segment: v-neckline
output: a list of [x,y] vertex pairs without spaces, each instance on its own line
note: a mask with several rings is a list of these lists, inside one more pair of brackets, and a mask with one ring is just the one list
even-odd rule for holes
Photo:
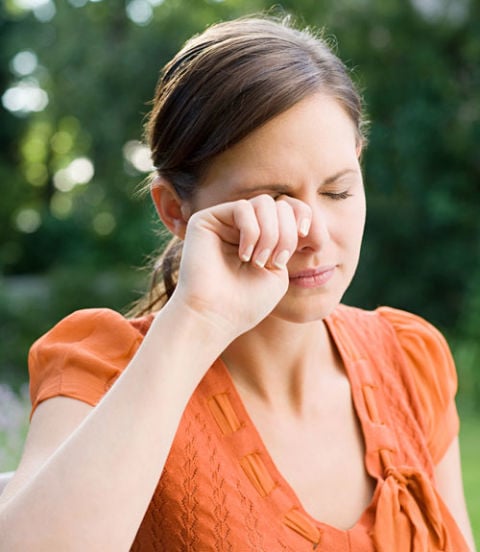
[[[211,370],[215,371],[217,377],[221,378],[223,387],[226,391],[225,396],[239,421],[241,426],[243,444],[248,441],[250,450],[254,451],[262,465],[261,469],[266,469],[266,474],[274,484],[276,490],[281,492],[270,493],[279,510],[284,510],[289,502],[291,509],[300,514],[300,520],[296,520],[295,523],[305,520],[323,531],[328,530],[346,535],[356,530],[361,526],[370,525],[381,486],[381,472],[372,468],[367,461],[366,454],[368,447],[368,435],[366,429],[362,405],[360,374],[356,374],[356,367],[360,359],[358,354],[351,340],[345,340],[344,331],[340,333],[330,317],[325,320],[328,331],[341,359],[349,382],[354,411],[359,424],[364,447],[364,466],[368,475],[376,482],[372,494],[370,501],[358,518],[354,525],[347,529],[342,529],[317,519],[306,510],[294,489],[277,467],[255,424],[249,414],[245,405],[225,364],[221,358],[216,361]],[[244,457],[245,446],[242,451],[234,451],[241,456],[240,463]],[[234,441],[230,440],[230,445],[235,446]],[[255,462],[250,468],[256,469]],[[364,365],[361,372],[365,371]]]

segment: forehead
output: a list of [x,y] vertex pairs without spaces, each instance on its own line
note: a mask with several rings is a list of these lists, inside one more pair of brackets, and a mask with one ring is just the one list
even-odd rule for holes
[[215,157],[209,165],[202,180],[203,186],[220,180],[224,184],[239,181],[269,179],[294,175],[298,177],[311,171],[324,178],[328,177],[330,172],[337,172],[345,167],[339,166],[356,160],[357,143],[354,124],[340,103],[332,97],[322,94],[314,94],[299,102],[289,109],[272,119],[226,151]]

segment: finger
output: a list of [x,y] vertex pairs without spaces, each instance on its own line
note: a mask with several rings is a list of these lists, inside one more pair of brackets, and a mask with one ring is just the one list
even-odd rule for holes
[[271,262],[274,267],[280,269],[285,269],[288,261],[297,247],[298,239],[298,229],[297,222],[293,208],[289,202],[282,200],[277,200],[276,204],[279,233],[277,243],[271,258]]
[[299,236],[304,237],[308,235],[310,229],[312,218],[312,211],[310,206],[306,203],[290,196],[282,195],[279,199],[288,203],[291,207],[295,216],[296,222],[297,232]]
[[206,209],[198,211],[191,216],[189,222],[189,226],[197,226],[206,228],[210,231],[214,232],[222,241],[238,248],[238,255],[242,261],[248,262],[250,259],[259,236],[260,232],[254,208],[248,200],[243,199],[236,201],[218,204]]
[[233,203],[233,222],[239,232],[239,243],[238,252],[240,259],[244,262],[248,262],[251,260],[253,252],[260,236],[260,229],[254,207],[248,200],[240,200]]
[[275,200],[270,196],[266,194],[262,194],[251,199],[250,202],[253,206],[258,223],[260,232],[259,237],[254,249],[252,260],[256,266],[262,268],[266,265],[272,254],[278,242],[279,233],[277,209]]

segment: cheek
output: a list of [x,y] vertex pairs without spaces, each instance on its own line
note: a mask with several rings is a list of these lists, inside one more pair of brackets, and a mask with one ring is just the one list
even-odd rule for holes
[[358,202],[354,213],[352,213],[353,220],[355,221],[355,225],[357,229],[357,234],[360,241],[362,240],[366,219],[366,206],[365,197],[363,196],[362,200]]
[[349,206],[350,211],[349,215],[351,219],[358,228],[360,228],[363,234],[363,228],[365,224],[366,214],[366,198],[364,192],[362,188],[362,192],[357,195],[352,199],[354,199]]
[[358,254],[361,244],[363,236],[366,216],[366,207],[364,198],[359,198],[356,202],[352,201],[342,214],[341,221],[341,227],[339,236],[343,247],[353,254]]

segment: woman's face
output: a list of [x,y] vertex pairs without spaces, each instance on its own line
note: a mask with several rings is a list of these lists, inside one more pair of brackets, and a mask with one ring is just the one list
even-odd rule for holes
[[299,238],[297,249],[288,263],[290,282],[288,291],[271,314],[293,322],[305,322],[324,318],[337,306],[351,281],[358,262],[366,214],[365,197],[354,125],[342,107],[334,98],[321,94],[314,94],[301,101],[285,112],[271,120],[225,152],[217,156],[210,164],[200,187],[189,207],[195,211],[223,202],[252,197],[265,193],[274,197],[289,196],[302,201],[310,206],[313,216],[309,235]]

